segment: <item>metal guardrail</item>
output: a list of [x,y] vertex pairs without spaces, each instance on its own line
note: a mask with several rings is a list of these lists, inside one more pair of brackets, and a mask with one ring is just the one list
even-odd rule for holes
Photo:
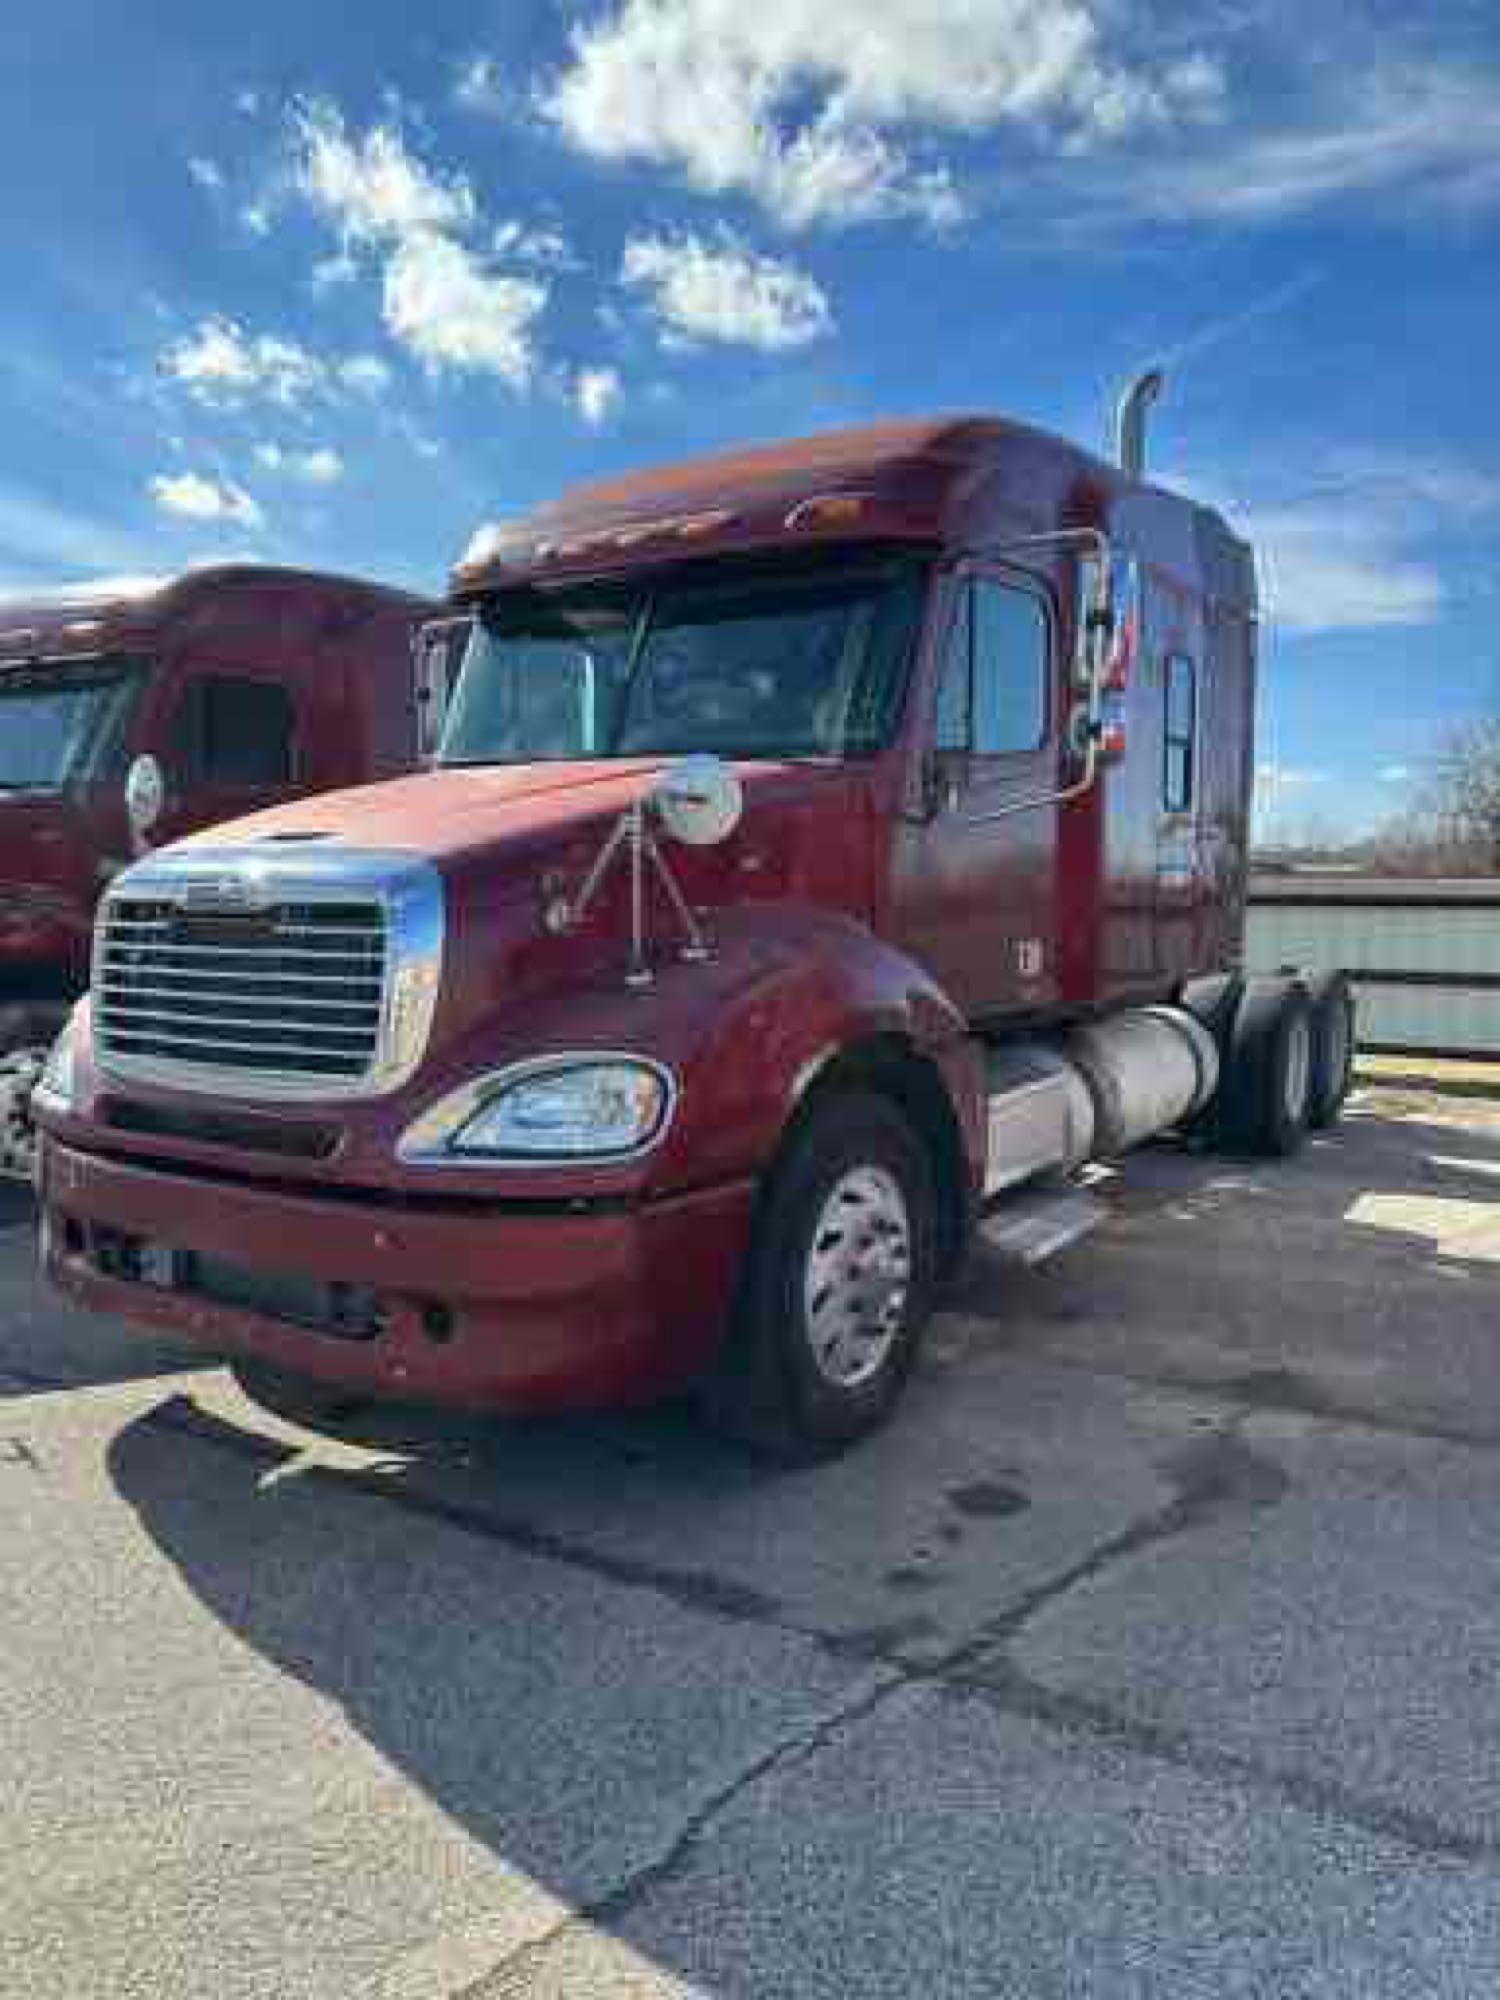
[[1359,998],[1359,1046],[1369,1052],[1482,1057],[1500,1056],[1500,882],[1379,879],[1295,874],[1252,877],[1247,915],[1246,962],[1253,971],[1271,970],[1288,963],[1348,970]]

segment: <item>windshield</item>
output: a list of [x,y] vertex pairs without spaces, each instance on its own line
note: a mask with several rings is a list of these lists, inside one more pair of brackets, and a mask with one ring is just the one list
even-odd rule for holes
[[0,792],[50,790],[118,774],[116,767],[122,765],[123,726],[139,677],[139,664],[117,659],[83,664],[0,667]]
[[474,628],[444,735],[440,759],[444,765],[670,755],[706,751],[733,758],[839,758],[870,753],[886,743],[897,719],[922,600],[923,570],[911,561],[717,574],[710,580],[583,589],[551,595],[533,589],[502,594]]

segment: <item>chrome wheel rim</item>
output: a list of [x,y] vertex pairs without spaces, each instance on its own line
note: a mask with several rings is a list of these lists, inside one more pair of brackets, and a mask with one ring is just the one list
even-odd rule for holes
[[811,1237],[804,1284],[805,1316],[812,1356],[820,1374],[835,1387],[852,1390],[879,1374],[901,1330],[911,1286],[911,1224],[906,1198],[897,1178],[884,1168],[867,1164],[850,1169],[837,1181],[824,1202]]
[[1284,1072],[1284,1108],[1289,1122],[1296,1123],[1302,1120],[1308,1105],[1311,1080],[1311,1034],[1309,1020],[1305,1014],[1299,1014],[1292,1022],[1287,1044]]

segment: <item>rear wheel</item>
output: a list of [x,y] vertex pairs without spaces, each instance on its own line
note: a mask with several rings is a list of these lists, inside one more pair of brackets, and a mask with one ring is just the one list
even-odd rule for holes
[[1246,982],[1228,1036],[1219,1098],[1218,1137],[1235,1150],[1284,1158],[1299,1150],[1307,1136],[1313,1108],[1314,1056],[1313,1009],[1301,980],[1257,977]]
[[937,1211],[932,1169],[926,1151],[898,1109],[877,1094],[837,1095],[812,1108],[777,1164],[759,1216],[733,1330],[719,1367],[704,1387],[704,1402],[713,1421],[782,1458],[806,1458],[838,1449],[874,1428],[890,1414],[910,1370],[931,1302],[936,1263]]
[[1312,1073],[1310,1123],[1317,1130],[1336,1123],[1352,1085],[1356,1041],[1354,996],[1348,977],[1339,971],[1310,976],[1305,983],[1312,1012]]

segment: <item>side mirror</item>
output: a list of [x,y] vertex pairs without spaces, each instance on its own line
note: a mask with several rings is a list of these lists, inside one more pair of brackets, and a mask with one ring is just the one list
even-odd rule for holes
[[1129,686],[1141,640],[1142,598],[1139,562],[1132,556],[1118,555],[1108,564],[1091,555],[1079,567],[1078,640],[1073,667],[1073,687],[1077,702],[1071,718],[1069,749],[1077,764],[1085,765],[1091,753],[1101,768],[1120,763],[1125,755],[1125,733],[1114,698],[1123,695]]
[[166,785],[162,767],[154,756],[148,753],[137,756],[130,765],[125,782],[124,793],[127,815],[133,835],[142,842],[160,819],[166,800]]

